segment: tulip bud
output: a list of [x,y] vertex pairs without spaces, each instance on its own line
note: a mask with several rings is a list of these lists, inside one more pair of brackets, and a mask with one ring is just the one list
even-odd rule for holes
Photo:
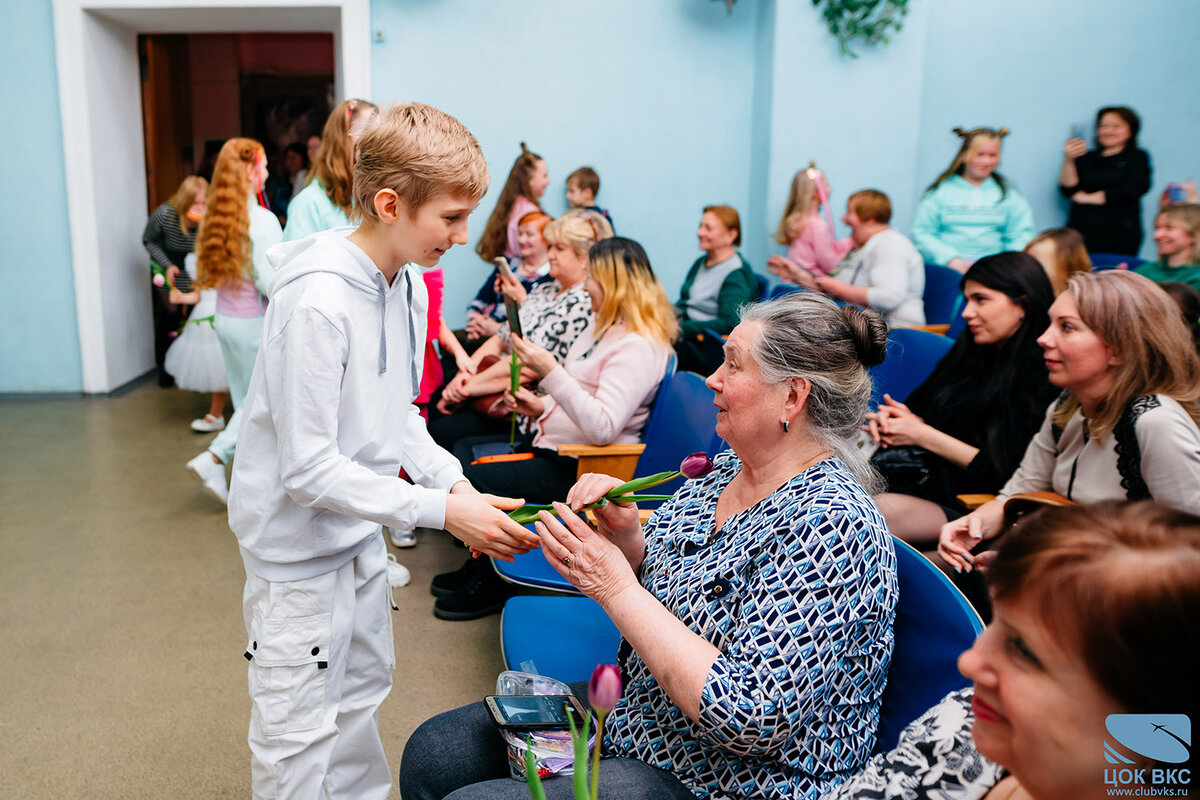
[[714,467],[713,463],[704,452],[699,452],[686,457],[681,464],[680,471],[685,478],[692,479],[703,477],[712,471]]
[[153,275],[152,281],[155,286],[159,287],[163,287],[165,284],[165,277],[161,273],[157,273]]
[[588,696],[589,704],[599,714],[606,714],[611,711],[621,697],[622,691],[622,681],[619,666],[611,664],[601,664],[596,667],[589,683]]

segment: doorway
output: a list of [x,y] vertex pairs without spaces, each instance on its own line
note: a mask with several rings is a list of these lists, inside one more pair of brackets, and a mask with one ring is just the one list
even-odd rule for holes
[[[139,36],[145,34],[185,36],[191,34],[322,34],[331,38],[334,64],[334,97],[370,96],[370,0],[326,0],[321,6],[296,4],[304,0],[254,0],[253,5],[237,6],[217,0],[198,0],[183,9],[171,0],[53,0],[56,56],[64,146],[73,269],[84,392],[106,393],[149,371],[153,365],[153,343],[141,235],[152,197],[158,199],[159,185],[172,183],[170,169],[182,169],[188,162],[177,141],[166,151],[155,144],[157,172],[152,191],[142,109]],[[200,157],[202,145],[193,142],[192,162]]]

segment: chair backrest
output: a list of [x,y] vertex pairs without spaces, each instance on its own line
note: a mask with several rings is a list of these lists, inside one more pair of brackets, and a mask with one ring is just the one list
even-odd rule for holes
[[804,291],[802,288],[797,285],[788,283],[781,283],[776,286],[770,291],[769,299],[774,299],[778,297],[797,292]]
[[961,309],[955,309],[960,313],[956,313],[950,323],[947,331],[945,335],[956,342],[958,338],[966,329],[966,321],[961,314]]
[[894,649],[881,704],[875,752],[886,752],[894,747],[902,730],[950,691],[965,687],[969,682],[957,669],[957,657],[970,647],[983,628],[980,618],[967,600],[942,572],[926,558],[901,540],[893,539],[897,562],[898,596],[894,626]]
[[671,377],[667,390],[660,394],[645,430],[643,441],[646,447],[638,462],[635,477],[643,476],[677,469],[683,458],[692,453],[710,451],[714,444],[717,408],[713,405],[714,393],[705,386],[703,377],[691,372],[677,372]]
[[768,295],[769,283],[769,278],[766,276],[756,272],[754,273],[757,289],[757,294],[755,298],[756,301],[766,299]]
[[1093,253],[1089,255],[1095,272],[1104,271],[1115,269],[1135,270],[1148,262],[1140,258],[1126,255],[1102,253]]
[[948,353],[955,341],[947,337],[922,330],[898,328],[889,332],[886,357],[882,363],[870,369],[873,382],[872,405],[877,405],[885,392],[898,402],[904,402],[910,393],[930,375],[938,362]]
[[951,322],[961,297],[960,285],[963,275],[952,268],[936,264],[925,263],[924,307],[926,324],[947,324]]

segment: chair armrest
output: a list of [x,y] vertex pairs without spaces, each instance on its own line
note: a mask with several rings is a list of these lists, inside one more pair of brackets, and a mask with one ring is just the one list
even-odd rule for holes
[[917,330],[921,330],[941,335],[946,335],[950,326],[949,324],[924,324],[926,325],[912,326],[913,329]]
[[987,494],[960,494],[956,498],[965,505],[969,510],[973,510],[994,499],[997,495]]
[[562,444],[557,447],[559,455],[578,458],[577,477],[589,472],[610,475],[623,481],[630,480],[635,472],[638,460],[645,448],[645,444],[617,444],[600,446],[581,444]]

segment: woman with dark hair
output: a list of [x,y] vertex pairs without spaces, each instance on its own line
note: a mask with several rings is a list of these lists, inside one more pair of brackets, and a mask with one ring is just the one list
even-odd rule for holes
[[1141,121],[1132,109],[1122,106],[1100,108],[1096,117],[1096,149],[1089,151],[1081,135],[1066,140],[1059,180],[1060,192],[1072,202],[1066,226],[1081,232],[1089,252],[1136,256],[1143,240],[1140,206],[1140,198],[1149,191],[1151,184],[1151,166],[1148,154],[1136,145]]
[[895,749],[875,757],[864,771],[823,799],[905,798],[909,800],[1059,800],[1063,798],[1101,798],[1111,794],[1187,796],[1196,773],[1183,726],[1200,715],[1200,683],[1194,679],[1200,644],[1195,621],[1200,615],[1200,519],[1153,503],[1052,508],[1031,516],[1007,537],[987,572],[995,618],[957,663],[974,686],[951,693],[904,730]]
[[1175,302],[1149,279],[1127,271],[1076,274],[1049,309],[1050,325],[1038,339],[1052,384],[1064,390],[1059,400],[1047,407],[1043,421],[1016,469],[994,500],[941,527],[938,553],[954,568],[969,572],[974,566],[973,549],[1004,533],[1004,504],[1009,497],[1022,493],[1054,492],[1074,502],[1085,503],[1116,499],[1137,500],[1151,499],[1188,513],[1200,513],[1200,360]]
[[904,405],[886,396],[878,411],[868,414],[868,430],[880,445],[873,461],[889,483],[888,492],[876,498],[893,534],[909,542],[935,542],[942,525],[968,511],[956,498],[961,493],[995,493],[1015,470],[1058,389],[1051,384],[1037,338],[1048,325],[1047,311],[1055,297],[1048,278],[1038,261],[1026,253],[1006,252],[980,259],[965,274],[961,284],[966,303],[962,314],[968,325],[953,347]]
[[519,221],[528,213],[541,210],[540,199],[544,194],[549,183],[548,168],[545,160],[528,149],[525,142],[520,142],[521,153],[514,162],[492,212],[476,247],[476,253],[491,266],[494,258],[502,256],[512,261],[520,257],[518,238]]

